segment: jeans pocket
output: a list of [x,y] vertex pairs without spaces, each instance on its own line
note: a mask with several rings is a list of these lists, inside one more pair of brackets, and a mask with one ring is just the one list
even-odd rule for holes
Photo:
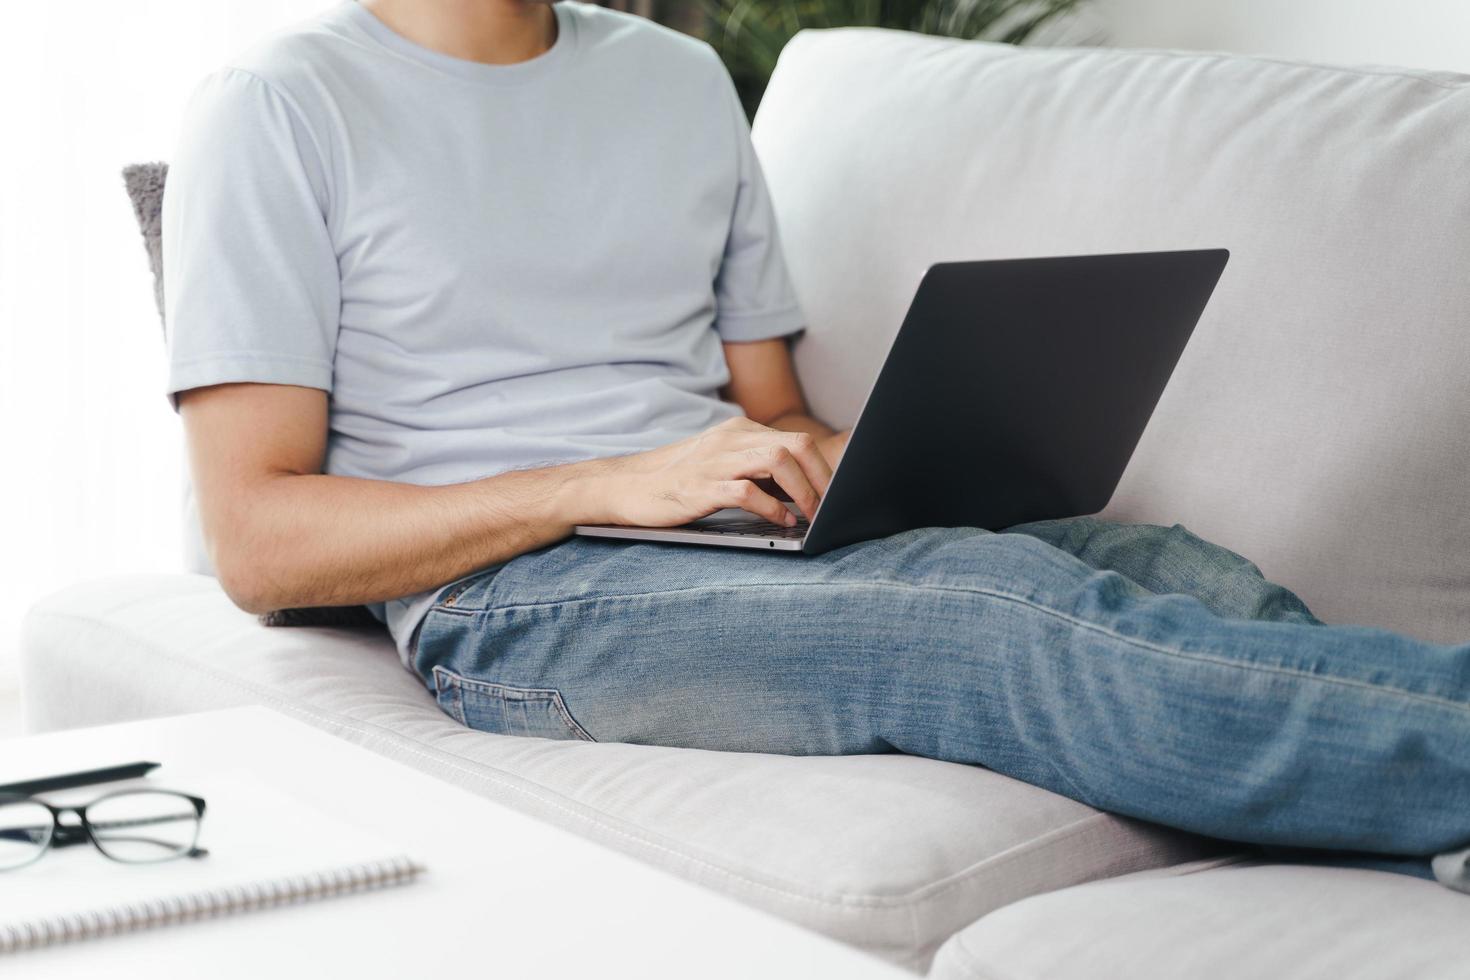
[[433,673],[437,701],[443,711],[462,724],[479,731],[495,734],[568,740],[596,741],[573,717],[558,690],[547,688],[523,688],[465,678],[441,666],[434,666]]

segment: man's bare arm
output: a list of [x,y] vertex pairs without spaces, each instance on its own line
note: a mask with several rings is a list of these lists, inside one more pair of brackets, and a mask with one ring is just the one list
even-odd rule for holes
[[740,406],[747,416],[754,421],[778,430],[807,433],[817,439],[819,448],[830,466],[836,466],[849,433],[836,431],[811,415],[797,377],[786,338],[777,338],[772,340],[724,344],[724,351],[731,378],[721,395]]
[[568,533],[580,473],[573,467],[518,473],[465,484],[431,487],[321,475],[327,435],[327,394],[319,390],[281,385],[231,384],[183,392],[179,400],[210,558],[228,595],[243,608],[256,613],[289,606],[353,604],[413,594],[556,540]]
[[753,481],[772,480],[810,514],[831,475],[811,435],[777,431],[742,417],[662,449],[620,458],[513,472],[458,485],[430,487],[321,474],[327,439],[328,399],[322,390],[270,384],[230,384],[190,390],[179,398],[208,551],[224,589],[246,611],[380,601],[425,591],[486,566],[560,540],[579,522],[675,526],[725,507],[742,507],[769,520],[790,522],[785,507]]

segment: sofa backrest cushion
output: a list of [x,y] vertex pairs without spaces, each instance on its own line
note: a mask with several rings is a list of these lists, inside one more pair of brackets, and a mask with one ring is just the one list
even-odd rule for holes
[[1470,77],[1383,69],[1331,68],[1256,58],[1097,49],[1023,49],[870,30],[802,33],[786,48],[758,116],[754,132],[809,328],[796,355],[814,409],[835,423],[851,423],[924,269],[935,261],[1225,246],[1233,259],[1106,513],[1121,520],[1183,525],[1253,559],[1267,575],[1294,589],[1327,621],[1381,625],[1442,642],[1470,641],[1470,90]]
[[143,241],[153,279],[155,305],[162,324],[164,315],[161,232],[163,198],[169,166],[163,161],[132,163],[122,169],[122,177]]

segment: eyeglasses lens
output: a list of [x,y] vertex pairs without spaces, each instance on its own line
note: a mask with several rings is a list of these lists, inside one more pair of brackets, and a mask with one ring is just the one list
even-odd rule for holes
[[87,807],[87,818],[93,838],[100,849],[114,860],[132,863],[148,863],[173,859],[188,853],[195,847],[199,833],[199,817],[191,801],[178,794],[154,791],[135,791],[116,794],[99,800]]
[[40,804],[27,798],[0,794],[0,871],[21,867],[38,859],[48,846],[54,830],[54,823],[50,811]]

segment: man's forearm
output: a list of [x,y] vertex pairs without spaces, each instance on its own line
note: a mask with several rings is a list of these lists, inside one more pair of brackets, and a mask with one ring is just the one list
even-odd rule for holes
[[355,604],[395,598],[427,590],[479,569],[565,538],[575,523],[593,518],[585,485],[597,464],[574,464],[537,470],[511,472],[469,483],[434,487],[324,475],[282,474],[261,479],[244,498],[250,503],[220,522],[211,549],[221,581],[236,603],[253,613],[288,607]]

